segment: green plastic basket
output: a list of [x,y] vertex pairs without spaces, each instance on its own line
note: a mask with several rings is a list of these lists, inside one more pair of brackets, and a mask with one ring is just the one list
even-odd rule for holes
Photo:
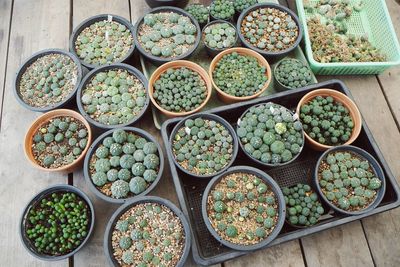
[[[362,74],[377,74],[381,73],[388,68],[400,64],[400,48],[392,22],[386,5],[385,0],[370,0],[364,1],[365,5],[362,11],[358,12],[354,12],[348,20],[348,29],[349,33],[359,36],[367,34],[371,43],[387,55],[387,61],[383,62],[358,62],[360,63],[350,62],[346,63],[342,62],[338,63],[321,63],[316,61],[313,57],[309,35],[306,21],[309,15],[305,10],[303,4],[303,0],[296,0],[298,15],[304,29],[305,52],[311,68],[315,74],[326,75],[339,75]],[[311,3],[318,3],[320,0],[310,0]],[[358,0],[352,0],[352,2],[358,2]]]

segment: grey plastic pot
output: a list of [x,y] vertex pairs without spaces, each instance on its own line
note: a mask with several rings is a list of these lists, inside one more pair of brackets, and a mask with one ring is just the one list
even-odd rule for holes
[[[172,131],[169,139],[169,143],[166,147],[172,158],[176,166],[183,172],[191,176],[198,178],[210,178],[218,175],[222,173],[231,166],[234,162],[236,158],[238,151],[238,139],[234,130],[230,124],[226,120],[219,116],[213,114],[203,113],[197,113],[184,118],[178,123],[176,125]],[[204,175],[197,175],[183,168],[177,161],[174,155],[172,148],[173,139],[179,129],[183,127],[186,120],[191,119],[193,120],[200,117],[200,118],[207,119],[213,120],[220,123],[228,130],[231,135],[233,139],[233,150],[232,157],[230,161],[226,166],[217,172],[212,174]]]
[[[15,97],[20,104],[27,109],[37,112],[46,112],[51,110],[65,107],[73,103],[75,98],[75,95],[78,89],[82,79],[88,71],[85,67],[82,67],[80,62],[78,58],[73,54],[67,51],[59,49],[45,49],[35,53],[26,60],[21,66],[16,74],[13,85],[13,92]],[[20,94],[19,90],[20,84],[20,80],[26,69],[39,58],[50,54],[62,54],[67,56],[72,59],[77,67],[77,71],[78,75],[76,81],[75,87],[66,98],[62,101],[56,104],[50,105],[46,107],[33,107],[24,102]]]
[[[76,96],[76,101],[79,111],[92,126],[105,130],[109,129],[113,129],[121,127],[125,127],[133,124],[139,120],[145,113],[149,105],[150,100],[148,90],[148,81],[142,73],[137,69],[127,64],[121,63],[111,64],[102,66],[94,69],[89,72],[84,78],[81,83],[77,91]],[[124,124],[110,125],[103,124],[91,118],[89,114],[85,112],[81,99],[83,90],[95,75],[100,72],[109,71],[107,70],[120,69],[127,70],[131,74],[137,77],[143,84],[145,88],[146,93],[146,97],[145,104],[140,113],[131,120]]]
[[[237,21],[237,32],[241,41],[244,46],[253,50],[259,53],[265,57],[275,58],[284,56],[292,51],[299,45],[303,35],[302,27],[297,16],[293,11],[286,7],[278,4],[270,3],[258,3],[260,4],[253,5],[243,11],[240,15]],[[296,41],[293,46],[287,49],[277,52],[263,50],[256,47],[252,45],[246,40],[241,32],[241,24],[243,20],[246,15],[254,10],[260,9],[261,8],[273,8],[278,9],[289,14],[297,25],[299,30],[298,36]]]
[[[206,24],[202,30],[202,41],[204,44],[205,49],[209,56],[213,57],[215,56],[222,51],[236,46],[238,42],[238,36],[237,31],[235,25],[234,25],[228,21],[220,20],[214,20]],[[204,32],[206,28],[214,24],[219,24],[221,23],[227,23],[232,27],[235,29],[235,42],[231,47],[221,48],[223,49],[213,48],[209,47],[206,43],[204,39],[205,39],[205,34]]]
[[[164,158],[162,149],[160,145],[156,139],[152,135],[145,131],[141,129],[133,127],[119,127],[121,128],[112,129],[102,134],[98,137],[96,139],[89,148],[84,160],[83,172],[87,184],[89,188],[96,196],[105,201],[114,204],[122,204],[129,200],[135,199],[141,196],[145,196],[155,188],[159,181],[162,175],[164,167]],[[146,190],[141,193],[137,195],[128,197],[123,199],[118,199],[110,197],[100,192],[97,188],[92,182],[90,173],[89,169],[90,161],[98,146],[102,143],[103,139],[109,136],[112,136],[112,133],[117,130],[123,130],[134,133],[156,144],[158,150],[160,163],[159,166],[159,170],[156,178],[149,186]]]
[[[217,240],[224,245],[230,248],[241,251],[254,251],[262,248],[266,246],[276,238],[280,232],[283,226],[285,221],[286,211],[286,206],[283,194],[278,184],[266,173],[258,169],[252,167],[246,166],[235,166],[230,168],[225,172],[213,178],[208,184],[203,194],[202,199],[202,207],[201,205],[202,216],[208,230],[213,236]],[[278,202],[278,221],[270,235],[259,243],[252,245],[243,245],[235,244],[224,239],[220,236],[210,223],[207,212],[207,198],[211,191],[218,183],[222,178],[230,174],[239,172],[242,173],[247,173],[252,174],[263,180],[269,187],[272,190],[276,197]]]
[[192,236],[188,221],[182,211],[177,208],[173,203],[166,199],[154,196],[146,196],[142,197],[138,197],[137,199],[127,201],[126,203],[118,208],[111,217],[106,227],[103,244],[103,248],[106,256],[111,266],[120,266],[113,256],[113,251],[111,241],[112,233],[119,218],[122,215],[131,208],[138,204],[143,203],[157,203],[165,206],[172,210],[175,215],[178,216],[183,226],[184,231],[185,235],[185,242],[183,252],[181,258],[175,267],[180,267],[184,266],[190,250]]
[[[384,173],[381,167],[374,157],[363,149],[354,146],[348,145],[340,145],[327,150],[320,156],[317,162],[314,173],[314,183],[318,193],[325,203],[336,212],[341,213],[347,215],[358,215],[370,212],[377,207],[382,200],[384,196],[386,187],[386,181]],[[353,153],[368,161],[374,172],[376,177],[380,179],[382,183],[380,188],[374,201],[368,206],[364,209],[359,211],[347,211],[340,208],[335,205],[326,198],[322,191],[319,181],[318,175],[319,167],[321,163],[330,153],[340,151]]]
[[[120,16],[109,14],[101,14],[94,16],[90,17],[79,24],[74,30],[71,35],[69,42],[69,48],[71,52],[75,55],[86,68],[91,69],[98,67],[103,65],[96,65],[85,62],[84,60],[79,58],[76,52],[75,47],[75,42],[79,34],[86,28],[95,23],[99,21],[110,20],[117,22],[124,25],[131,33],[134,40],[136,35],[133,35],[133,25],[126,19]],[[131,58],[134,52],[135,48],[135,43],[133,42],[131,47],[125,56],[119,60],[112,63],[120,63],[125,62]],[[111,64],[107,63],[106,65]]]
[[[94,207],[91,201],[87,195],[79,189],[73,186],[65,184],[60,184],[56,185],[53,185],[43,190],[33,197],[28,203],[25,207],[20,220],[19,229],[20,237],[23,245],[28,252],[35,257],[41,260],[50,261],[57,261],[62,260],[68,258],[72,256],[85,246],[89,239],[93,231],[95,219]],[[86,237],[79,246],[72,251],[66,254],[58,256],[45,255],[36,251],[26,235],[25,230],[25,224],[27,217],[28,213],[34,204],[40,201],[44,197],[55,192],[70,192],[74,193],[84,200],[87,205],[89,210],[90,224],[88,232]]]
[[[139,18],[134,26],[134,30],[133,31],[135,44],[137,48],[141,55],[142,55],[148,60],[154,64],[159,65],[171,61],[185,59],[189,57],[197,48],[200,42],[201,36],[201,30],[199,25],[196,19],[191,15],[183,9],[170,6],[166,6],[164,7],[160,7],[154,8],[149,11]],[[161,57],[155,56],[145,50],[140,43],[137,37],[139,32],[139,28],[142,24],[145,16],[148,14],[157,13],[161,12],[172,12],[188,17],[191,21],[196,27],[196,37],[195,42],[191,48],[185,53],[176,57],[163,58]]]
[[279,91],[285,91],[295,89],[297,88],[291,88],[282,84],[277,78],[277,77],[276,73],[280,64],[288,58],[284,58],[277,63],[276,63],[273,69],[273,73],[275,89],[277,89]]
[[176,7],[183,8],[188,4],[189,0],[145,0],[148,5],[152,8],[160,7],[165,6],[172,6]]

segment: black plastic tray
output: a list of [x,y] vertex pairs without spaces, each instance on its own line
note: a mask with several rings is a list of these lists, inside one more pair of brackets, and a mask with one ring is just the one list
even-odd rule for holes
[[[226,261],[244,255],[249,252],[236,251],[221,245],[208,231],[202,217],[201,210],[201,201],[203,192],[210,179],[197,179],[186,174],[176,168],[171,153],[167,154],[168,159],[181,208],[189,220],[193,236],[192,249],[194,261],[201,265],[210,265]],[[400,205],[400,191],[398,183],[389,168],[373,137],[364,120],[360,135],[353,145],[364,149],[377,159],[385,173],[387,188],[383,199],[379,206],[370,212],[361,215],[349,216],[338,214],[324,204],[324,208],[328,212],[322,216],[317,224],[309,228],[297,229],[289,225],[285,224],[277,238],[267,246],[268,247],[299,238],[330,228],[354,221],[368,216],[392,209]],[[313,89],[326,88],[337,90],[352,98],[351,93],[341,81],[336,79],[302,88],[279,93],[249,101],[212,109],[206,112],[219,115],[235,126],[238,118],[249,106],[260,103],[273,102],[294,110],[300,98]],[[313,186],[311,181],[316,162],[321,154],[309,148],[306,144],[299,158],[291,164],[282,167],[268,168],[257,164],[247,158],[241,149],[233,165],[246,165],[255,167],[265,171],[277,181],[280,186],[291,186],[300,182],[307,183]],[[165,122],[162,127],[163,144],[168,145],[169,136],[173,128],[181,119],[175,118]]]

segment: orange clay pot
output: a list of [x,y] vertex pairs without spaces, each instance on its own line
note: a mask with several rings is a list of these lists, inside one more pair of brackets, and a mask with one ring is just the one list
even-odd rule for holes
[[[195,63],[185,60],[175,60],[177,61],[172,61],[164,64],[159,67],[154,71],[149,80],[149,87],[148,85],[150,99],[154,106],[165,115],[168,117],[175,117],[186,116],[195,113],[199,111],[206,105],[209,100],[211,96],[212,90],[212,85],[209,77],[206,71],[199,65]],[[153,96],[154,90],[153,84],[159,79],[160,75],[166,71],[171,68],[180,68],[184,67],[193,71],[199,74],[205,82],[207,94],[206,98],[201,105],[194,109],[190,111],[184,112],[173,112],[166,110],[159,105],[156,101]]]
[[[25,154],[28,159],[32,164],[35,167],[43,171],[68,173],[78,168],[81,164],[90,146],[92,138],[92,132],[90,126],[87,122],[82,115],[72,110],[66,109],[57,109],[52,111],[45,113],[39,117],[32,123],[27,132],[25,136],[24,147]],[[49,121],[49,120],[61,116],[67,116],[72,117],[78,120],[85,125],[88,133],[87,138],[87,144],[85,148],[77,159],[70,164],[57,168],[45,168],[39,165],[36,161],[32,152],[33,137],[40,127]]]
[[[271,68],[269,64],[265,58],[260,54],[248,48],[235,47],[233,48],[227,49],[221,52],[216,56],[215,56],[210,65],[209,70],[209,74],[213,87],[216,89],[219,99],[225,103],[233,103],[237,102],[244,101],[256,98],[262,94],[268,87],[272,79],[272,75]],[[255,94],[250,96],[240,97],[230,95],[221,90],[215,83],[213,79],[213,73],[216,65],[224,55],[229,54],[237,51],[238,54],[251,56],[256,58],[261,66],[263,66],[267,69],[265,74],[268,78],[268,79],[264,86],[260,91]]]
[[[321,96],[325,97],[330,96],[336,101],[342,103],[349,111],[352,119],[354,123],[354,127],[351,135],[349,140],[342,145],[349,145],[355,141],[359,135],[362,127],[362,120],[360,112],[355,103],[348,97],[342,93],[335,90],[329,89],[318,89],[310,92],[303,96],[299,102],[297,106],[296,111],[297,115],[300,116],[300,112],[301,106],[309,102],[314,98],[318,96]],[[324,145],[319,143],[313,139],[304,131],[304,133],[307,143],[315,150],[320,151],[324,151],[328,149],[334,147],[332,146]]]

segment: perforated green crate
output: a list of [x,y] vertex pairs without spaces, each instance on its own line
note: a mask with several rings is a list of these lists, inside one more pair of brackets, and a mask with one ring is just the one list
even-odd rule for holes
[[[348,32],[357,36],[367,34],[370,42],[386,54],[387,58],[386,62],[354,62],[322,63],[316,61],[313,56],[307,25],[307,19],[309,15],[304,9],[303,0],[296,0],[298,15],[303,26],[304,32],[305,52],[311,68],[315,74],[326,75],[339,75],[362,74],[378,74],[390,67],[400,64],[400,46],[386,5],[385,0],[370,0],[364,1],[365,4],[363,10],[359,12],[354,12],[348,20]],[[310,0],[310,3],[318,3],[320,0]],[[353,0],[350,2],[358,2],[358,0]]]

